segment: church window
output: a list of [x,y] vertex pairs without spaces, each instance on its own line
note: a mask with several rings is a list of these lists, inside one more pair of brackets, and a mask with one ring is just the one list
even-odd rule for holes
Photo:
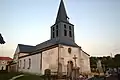
[[69,30],[71,30],[71,26],[69,26]]
[[66,30],[66,25],[64,23],[64,27]]
[[68,53],[71,54],[71,48],[68,48]]
[[58,30],[58,25],[56,25],[56,30]]
[[56,30],[56,37],[58,37],[58,30]]
[[21,59],[19,62],[19,68],[21,68]]
[[53,32],[55,30],[53,26]]
[[55,38],[55,35],[53,31],[53,38]]
[[73,32],[69,31],[69,37],[72,37],[72,33]]
[[56,25],[56,37],[58,37],[58,25]]
[[24,64],[23,69],[25,69],[25,58],[24,60]]
[[31,59],[29,57],[29,65],[28,69],[30,69],[31,65]]
[[67,30],[64,30],[64,36],[67,36]]

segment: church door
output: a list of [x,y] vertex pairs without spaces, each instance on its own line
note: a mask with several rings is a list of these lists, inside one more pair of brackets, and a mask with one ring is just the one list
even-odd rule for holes
[[69,77],[73,76],[72,75],[73,63],[72,61],[68,61],[67,68],[67,76]]

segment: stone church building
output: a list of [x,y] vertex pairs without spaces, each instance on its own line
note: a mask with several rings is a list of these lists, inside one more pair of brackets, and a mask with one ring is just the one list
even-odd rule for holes
[[68,66],[69,64],[73,64],[73,67],[75,67],[79,68],[79,72],[90,73],[90,60],[89,62],[90,55],[86,53],[86,52],[82,50],[80,46],[76,44],[74,38],[75,38],[74,33],[74,26],[73,24],[69,22],[69,19],[67,15],[63,1],[64,0],[61,0],[58,12],[56,19],[55,24],[54,24],[50,27],[51,31],[51,38],[48,40],[35,46],[26,45],[22,44],[18,44],[17,48],[14,55],[14,61],[16,64],[16,70],[19,72],[24,72],[36,74],[44,74],[44,72],[46,69],[50,69],[53,74],[58,72],[58,71],[63,73],[66,74],[67,74]]

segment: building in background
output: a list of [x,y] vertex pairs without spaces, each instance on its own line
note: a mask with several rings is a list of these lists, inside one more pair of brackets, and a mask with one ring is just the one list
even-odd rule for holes
[[7,66],[10,61],[12,61],[12,58],[8,57],[0,57],[0,70],[7,70],[9,68]]

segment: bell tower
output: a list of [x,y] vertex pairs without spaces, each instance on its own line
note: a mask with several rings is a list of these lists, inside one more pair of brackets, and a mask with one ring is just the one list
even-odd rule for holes
[[67,15],[63,1],[64,0],[61,0],[59,8],[56,19],[55,23],[52,27],[51,25],[51,39],[59,39],[66,40],[69,41],[67,40],[72,41],[74,42],[74,25],[69,22],[69,17]]

